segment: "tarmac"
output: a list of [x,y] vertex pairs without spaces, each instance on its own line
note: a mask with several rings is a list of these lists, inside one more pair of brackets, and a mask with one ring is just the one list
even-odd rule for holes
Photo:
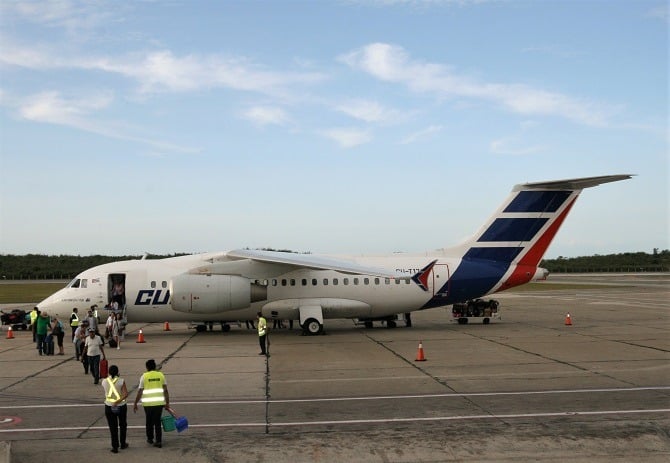
[[[73,346],[66,339],[65,356],[38,356],[30,332],[14,331],[14,340],[0,335],[0,463],[35,463],[86,459],[100,463],[120,461],[212,463],[233,462],[490,462],[511,461],[670,462],[670,275],[569,275],[551,275],[548,283],[565,283],[565,287],[497,294],[503,319],[490,324],[456,325],[445,308],[412,313],[413,326],[391,329],[377,325],[369,330],[348,320],[327,320],[323,336],[301,336],[298,328],[271,331],[270,357],[259,356],[258,336],[242,324],[223,334],[220,330],[198,333],[182,324],[172,324],[167,332],[162,324],[132,324],[120,349],[105,349],[110,364],[118,365],[131,390],[131,405],[146,359],[153,358],[163,366],[174,410],[189,420],[187,431],[165,433],[161,450],[145,443],[143,410],[129,411],[128,448],[113,455],[103,407],[103,391],[73,358]],[[427,360],[417,363],[419,341]],[[146,342],[136,343],[141,328]],[[567,312],[573,325],[565,326]]]

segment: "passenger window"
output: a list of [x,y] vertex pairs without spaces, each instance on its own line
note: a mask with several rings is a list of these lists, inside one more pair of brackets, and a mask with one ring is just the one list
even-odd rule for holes
[[326,286],[328,285],[328,279],[324,278],[323,281],[323,285]]
[[302,282],[302,286],[306,286],[307,284],[307,279],[302,279],[301,284]]
[[380,283],[380,279],[379,278],[375,278],[374,280],[374,284],[377,285],[381,284]]
[[287,285],[287,281],[286,279],[282,279],[281,282],[282,286],[286,286]]
[[277,286],[278,281],[276,280],[278,279],[272,279],[272,286]]
[[349,279],[348,278],[344,278],[343,280],[343,284],[346,285],[350,284],[349,283]]
[[87,288],[87,279],[82,279],[81,282],[81,288]]
[[358,285],[359,284],[359,280],[358,278],[354,278],[353,283],[354,281],[354,285]]
[[385,278],[385,284],[388,284],[386,285],[390,284],[390,280],[389,278]]
[[333,285],[338,285],[338,280],[339,279],[335,278],[333,280]]
[[162,281],[162,288],[167,288],[167,281]]
[[405,278],[405,282],[406,284],[410,284],[410,278]]
[[396,284],[400,284],[401,282],[402,281],[398,278],[396,278],[394,279]]
[[151,281],[150,286],[152,289],[155,288],[156,288],[156,283],[155,281]]
[[364,283],[365,285],[369,285],[370,281],[369,278],[364,278]]
[[317,279],[315,278],[313,279],[312,280],[312,284],[313,286],[317,286]]
[[290,286],[295,286],[296,282],[296,280],[294,279],[290,279]]

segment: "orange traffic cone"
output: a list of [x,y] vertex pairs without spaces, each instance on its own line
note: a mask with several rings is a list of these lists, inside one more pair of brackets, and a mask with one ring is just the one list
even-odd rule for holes
[[418,351],[417,354],[417,359],[416,357],[415,361],[426,361],[424,354],[423,346],[421,341],[419,341]]
[[165,321],[164,326],[164,331],[171,331],[170,326],[168,321]]
[[570,313],[567,313],[565,320],[565,325],[568,326],[572,326],[572,323]]
[[145,343],[145,341],[142,329],[140,329],[138,334],[138,338],[136,342],[137,343]]
[[7,335],[6,339],[14,339],[14,336],[12,327],[11,324],[8,328]]

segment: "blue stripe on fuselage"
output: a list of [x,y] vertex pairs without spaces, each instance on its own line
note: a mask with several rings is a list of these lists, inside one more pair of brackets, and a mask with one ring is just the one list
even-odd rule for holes
[[[502,247],[498,248],[471,248],[463,258],[460,264],[449,280],[422,308],[424,309],[457,303],[480,297],[486,294],[498,283],[509,268],[512,260],[520,253],[523,248],[515,248]],[[446,296],[441,296],[437,294],[446,294]]]

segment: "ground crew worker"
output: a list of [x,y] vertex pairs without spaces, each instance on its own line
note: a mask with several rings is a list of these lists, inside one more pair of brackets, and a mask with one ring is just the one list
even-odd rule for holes
[[127,405],[126,400],[128,396],[127,386],[123,378],[119,377],[119,371],[118,366],[112,365],[109,369],[109,376],[102,381],[105,394],[105,414],[111,435],[112,453],[118,453],[119,448],[124,449],[128,448],[128,444],[126,440],[127,430]]
[[38,307],[34,307],[32,311],[30,312],[31,330],[32,332],[33,342],[36,342],[36,321],[39,314],[39,310]]
[[146,419],[145,424],[147,443],[158,448],[162,448],[162,439],[161,418],[163,407],[169,408],[169,394],[165,378],[162,372],[156,370],[156,364],[154,359],[150,359],[145,363],[147,371],[141,376],[138,391],[134,403],[133,411],[136,413],[140,399],[145,412]]
[[79,324],[78,309],[74,307],[71,315],[70,318],[70,323],[72,334],[72,341],[74,341],[74,338],[75,332]]
[[261,312],[257,312],[258,321],[258,325],[257,323],[258,328],[259,342],[261,350],[260,355],[268,355],[266,346],[267,340],[267,320],[263,316]]

